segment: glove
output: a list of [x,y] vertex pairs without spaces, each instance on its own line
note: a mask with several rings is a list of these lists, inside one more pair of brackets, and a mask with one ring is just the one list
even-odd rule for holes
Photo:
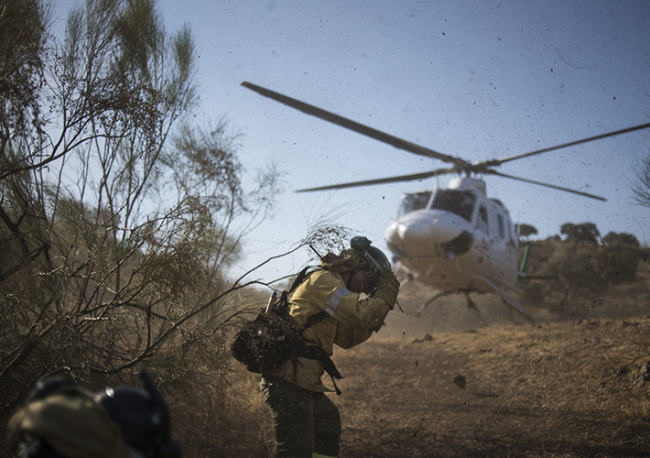
[[380,275],[377,281],[378,284],[387,283],[388,283],[395,285],[399,290],[400,283],[392,271],[386,271]]
[[393,272],[389,271],[381,274],[377,282],[377,287],[375,291],[372,295],[372,297],[380,299],[387,303],[392,310],[394,308],[399,290],[400,284]]

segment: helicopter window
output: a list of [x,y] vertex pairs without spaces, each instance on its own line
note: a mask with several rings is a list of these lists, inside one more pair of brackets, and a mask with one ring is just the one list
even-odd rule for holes
[[509,238],[509,243],[514,247],[516,247],[514,235],[513,236],[514,232],[513,227],[511,222],[508,218],[508,224],[509,232],[508,230]]
[[436,194],[431,208],[448,211],[456,214],[469,221],[471,221],[476,199],[475,195],[471,192],[451,190],[438,190]]
[[431,191],[424,191],[422,192],[406,194],[402,199],[400,203],[400,207],[398,211],[398,218],[403,216],[414,211],[426,208],[427,205],[431,196]]
[[503,217],[501,214],[497,214],[498,231],[500,239],[504,240],[506,239],[505,234],[505,226]]
[[488,220],[488,214],[487,209],[485,206],[481,206],[479,210],[478,216],[477,223],[476,225],[477,229],[482,231],[487,235],[489,235]]

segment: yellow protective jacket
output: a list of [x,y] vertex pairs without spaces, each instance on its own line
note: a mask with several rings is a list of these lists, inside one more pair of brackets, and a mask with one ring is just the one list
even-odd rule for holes
[[[319,270],[309,275],[294,291],[289,302],[289,311],[295,326],[299,328],[303,326],[309,316],[326,311],[330,316],[304,331],[303,337],[320,345],[327,355],[332,355],[334,343],[342,348],[347,349],[366,341],[374,331],[378,331],[383,324],[385,317],[395,304],[398,286],[388,283],[380,284],[372,296],[354,293],[347,289],[344,282],[338,273],[325,270]],[[301,387],[311,391],[321,392],[332,391],[324,386],[321,380],[324,370],[322,363],[317,360],[298,357],[294,371],[294,362],[290,360],[277,370],[268,374],[282,378]]]

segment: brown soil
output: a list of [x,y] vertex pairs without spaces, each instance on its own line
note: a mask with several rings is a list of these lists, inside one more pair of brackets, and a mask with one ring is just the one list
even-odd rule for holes
[[[446,298],[414,317],[422,298],[411,296],[411,300],[402,300],[406,314],[391,312],[385,328],[367,343],[347,351],[335,350],[335,362],[345,378],[338,384],[344,394],[331,396],[341,411],[343,427],[340,457],[371,458],[424,457],[635,457],[649,456],[650,408],[646,364],[650,359],[650,317],[644,316],[645,300],[640,306],[638,298],[620,302],[583,300],[573,307],[551,312],[549,308],[534,309],[535,321],[526,320],[491,298],[476,298],[478,311],[466,308],[464,297]],[[262,425],[259,440],[266,442],[265,453],[271,453],[271,436],[269,417],[256,387],[258,376],[246,374],[249,398]]]

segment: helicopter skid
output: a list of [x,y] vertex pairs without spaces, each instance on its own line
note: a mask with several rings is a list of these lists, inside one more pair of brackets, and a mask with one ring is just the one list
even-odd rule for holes
[[483,282],[491,288],[493,293],[497,293],[504,303],[514,309],[518,312],[529,318],[532,318],[532,314],[526,310],[520,302],[516,298],[509,294],[504,291],[504,289],[499,287],[492,282],[488,279],[484,277],[478,275],[474,275],[478,280]]
[[[521,292],[512,282],[506,281],[506,278],[492,278],[476,272],[477,268],[476,264],[467,265],[472,261],[467,255],[454,258],[449,259],[438,257],[427,257],[402,259],[400,263],[406,272],[411,281],[416,281],[439,289],[444,292],[436,295],[430,299],[420,311],[440,297],[452,293],[464,293],[469,298],[468,292],[497,294],[505,304],[527,317],[531,318],[532,316],[513,295]],[[493,269],[492,273],[499,272]],[[470,299],[467,304],[472,304]]]

